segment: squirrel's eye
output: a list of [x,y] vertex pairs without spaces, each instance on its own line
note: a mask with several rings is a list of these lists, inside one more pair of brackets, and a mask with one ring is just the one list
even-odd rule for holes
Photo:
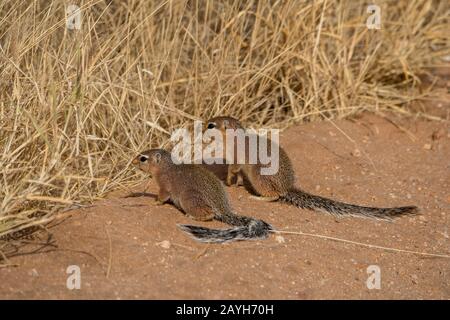
[[141,156],[139,160],[141,161],[139,162],[146,162],[148,158],[145,156]]
[[207,127],[208,129],[212,129],[215,128],[215,124],[213,123],[209,123]]

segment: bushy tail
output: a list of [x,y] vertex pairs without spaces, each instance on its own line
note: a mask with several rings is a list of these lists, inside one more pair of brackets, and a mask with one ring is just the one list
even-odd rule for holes
[[418,214],[418,208],[415,206],[411,206],[388,208],[382,208],[368,207],[349,204],[310,194],[298,189],[293,189],[279,199],[282,201],[287,202],[296,206],[302,208],[325,212],[337,216],[350,216],[361,217],[385,220],[391,220],[396,217],[403,215]]
[[191,225],[178,225],[179,228],[190,235],[197,241],[211,243],[220,243],[243,240],[255,240],[266,239],[273,228],[271,225],[261,220],[255,219],[249,217],[234,215],[219,216],[217,220],[236,226],[228,229],[211,229],[209,228]]

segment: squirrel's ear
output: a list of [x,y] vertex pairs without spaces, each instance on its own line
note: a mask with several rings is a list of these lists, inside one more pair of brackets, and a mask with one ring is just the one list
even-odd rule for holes
[[229,127],[229,121],[227,120],[223,120],[223,123],[224,129],[228,129]]
[[161,152],[160,154],[159,152],[155,154],[154,157],[154,161],[156,164],[160,163],[161,159]]

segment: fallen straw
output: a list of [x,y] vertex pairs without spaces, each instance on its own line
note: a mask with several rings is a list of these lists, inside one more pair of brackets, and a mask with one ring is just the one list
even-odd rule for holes
[[357,245],[374,249],[380,249],[388,251],[396,252],[407,253],[425,256],[444,258],[450,259],[450,255],[429,253],[416,251],[400,249],[381,246],[363,243],[334,237],[317,234],[306,233],[302,232],[298,232],[278,230],[274,230],[271,232],[276,233],[293,234],[306,236],[313,237],[345,243]]

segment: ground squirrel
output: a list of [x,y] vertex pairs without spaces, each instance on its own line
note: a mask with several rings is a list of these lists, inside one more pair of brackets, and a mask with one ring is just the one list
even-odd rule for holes
[[[379,208],[354,205],[341,202],[308,193],[294,186],[294,171],[290,160],[285,151],[279,146],[279,161],[277,173],[272,175],[261,175],[261,169],[265,166],[259,162],[255,164],[237,164],[236,151],[233,155],[227,154],[226,157],[234,157],[234,162],[228,168],[227,185],[231,185],[233,178],[237,177],[237,184],[240,184],[243,176],[250,185],[251,189],[261,200],[286,202],[302,208],[326,212],[338,216],[354,216],[388,220],[394,217],[406,214],[412,214],[418,211],[417,207],[411,206],[388,208]],[[216,117],[209,120],[206,125],[206,130],[216,129],[220,130],[223,136],[223,142],[224,154],[226,154],[226,139],[225,130],[230,129],[234,130],[239,129],[244,129],[239,121],[231,117]],[[249,133],[245,134],[245,152],[246,162],[249,157],[248,153],[249,147]],[[268,147],[272,144],[268,142],[266,144]]]
[[134,165],[154,178],[159,188],[157,203],[162,204],[171,201],[176,207],[195,220],[205,221],[214,219],[234,226],[234,228],[220,230],[188,225],[177,225],[200,242],[224,242],[240,240],[265,239],[273,229],[271,225],[261,220],[235,214],[232,210],[222,183],[214,174],[199,165],[191,164],[174,164],[170,153],[162,149],[152,149],[142,153],[133,160]]

